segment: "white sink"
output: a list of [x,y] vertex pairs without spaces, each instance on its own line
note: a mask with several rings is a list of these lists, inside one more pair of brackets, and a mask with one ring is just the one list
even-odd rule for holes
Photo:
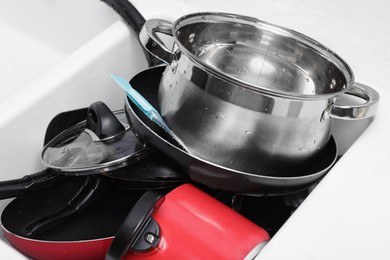
[[0,102],[4,101],[17,93],[27,85],[63,60],[102,31],[118,20],[114,13],[109,11],[107,7],[95,0],[85,1],[49,1],[45,0],[31,1],[22,1],[4,2],[0,3],[0,31],[2,38],[0,45],[0,68],[2,72],[0,95]]
[[[385,3],[368,4],[336,1],[316,2],[279,0],[258,2],[248,0],[238,1],[152,1],[131,0],[146,18],[161,18],[174,20],[183,14],[202,11],[218,11],[238,13],[252,16],[300,31],[313,37],[341,54],[353,68],[358,82],[369,84],[381,93],[381,103],[377,116],[370,126],[371,120],[364,120],[355,122],[336,120],[333,132],[340,152],[344,156],[314,190],[260,254],[258,259],[358,259],[366,259],[390,252],[386,246],[386,236],[390,228],[388,222],[389,210],[380,208],[389,196],[388,154],[381,151],[389,145],[388,133],[390,128],[387,112],[390,108],[390,95],[385,87],[388,81],[386,75],[390,58],[388,46],[390,39],[376,24],[384,24],[390,5]],[[0,82],[0,181],[15,178],[41,170],[40,153],[46,128],[51,119],[58,113],[87,106],[95,101],[102,100],[112,109],[123,108],[123,93],[110,79],[110,72],[129,78],[148,66],[136,36],[110,8],[98,0],[33,0],[14,0],[0,3],[0,69],[3,73]],[[0,239],[0,259],[17,259],[18,255]],[[362,213],[361,205],[370,206],[377,215],[388,217],[370,222],[370,226],[365,230],[361,228],[369,218],[376,220],[369,211]],[[340,248],[339,241],[351,241]],[[368,240],[358,234],[369,234]],[[0,211],[6,202],[0,202]],[[362,240],[364,245],[356,247]],[[357,26],[357,18],[362,22]],[[360,33],[364,36],[356,40]],[[342,254],[347,257],[336,258]]]
[[105,4],[97,0],[69,0],[65,1],[43,0],[29,1],[15,0],[0,3],[0,34],[2,35],[0,43],[0,70],[3,74],[0,78],[0,164],[2,168],[0,180],[10,179],[35,172],[42,169],[39,155],[42,148],[45,130],[50,120],[60,112],[87,106],[95,101],[102,100],[112,109],[123,108],[123,94],[113,83],[109,76],[111,72],[129,78],[146,66],[144,55],[137,41],[137,37],[125,24],[114,11]]

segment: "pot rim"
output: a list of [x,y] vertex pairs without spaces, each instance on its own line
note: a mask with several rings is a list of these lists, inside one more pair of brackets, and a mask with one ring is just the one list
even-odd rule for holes
[[[199,67],[213,77],[231,84],[236,85],[261,94],[266,94],[278,97],[302,100],[309,100],[328,99],[337,96],[346,92],[354,85],[354,75],[352,70],[348,64],[337,54],[325,46],[310,37],[296,31],[251,17],[229,13],[215,12],[199,12],[182,16],[175,21],[172,28],[172,32],[175,43],[178,47],[180,52],[182,52],[193,62]],[[346,80],[346,84],[341,90],[330,93],[320,94],[300,94],[292,92],[281,91],[268,89],[245,81],[230,75],[217,71],[205,62],[199,59],[186,48],[182,44],[178,38],[178,30],[185,25],[199,23],[199,22],[218,23],[216,22],[233,23],[239,23],[276,32],[285,37],[291,38],[296,41],[314,50],[320,55],[324,56],[335,65],[342,73]]]

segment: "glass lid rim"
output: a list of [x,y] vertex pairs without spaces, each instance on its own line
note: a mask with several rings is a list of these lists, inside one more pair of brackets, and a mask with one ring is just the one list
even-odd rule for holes
[[[57,166],[51,164],[44,160],[44,156],[48,148],[53,147],[52,145],[65,136],[69,135],[78,130],[83,133],[86,128],[86,119],[66,129],[54,137],[43,147],[40,158],[43,165],[46,167],[60,172],[78,175],[101,173],[112,171],[112,170],[124,167],[133,161],[143,158],[146,153],[146,149],[145,145],[140,144],[142,148],[137,151],[126,156],[113,160],[106,162],[93,165],[79,166],[75,167]],[[112,112],[116,115],[121,114],[125,115],[125,109],[121,109]],[[125,126],[125,130],[122,132],[132,131],[130,126]],[[106,141],[116,137],[110,137],[99,140],[100,141]]]

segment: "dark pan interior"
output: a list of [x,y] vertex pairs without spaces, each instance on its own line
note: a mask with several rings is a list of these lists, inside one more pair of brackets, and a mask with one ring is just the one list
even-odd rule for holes
[[[113,236],[128,213],[144,191],[135,191],[124,189],[119,189],[108,184],[107,188],[103,192],[89,207],[67,219],[62,223],[39,235],[33,239],[49,241],[69,241],[86,240],[102,238]],[[37,218],[55,211],[65,206],[70,199],[75,195],[83,183],[85,177],[74,177],[65,182],[40,191],[30,192],[24,194],[14,199],[11,203],[7,205],[2,214],[1,219],[2,225],[9,231],[17,235],[22,235],[26,225]]]

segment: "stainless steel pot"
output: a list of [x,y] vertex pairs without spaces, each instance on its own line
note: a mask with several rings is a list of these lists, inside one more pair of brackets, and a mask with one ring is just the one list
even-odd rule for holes
[[[333,118],[358,119],[374,116],[379,98],[378,93],[370,87],[355,83],[351,68],[332,51],[310,38],[297,32],[248,17],[219,13],[197,13],[182,17],[172,24],[166,21],[156,19],[147,21],[140,33],[141,42],[150,53],[168,64],[159,86],[159,108],[165,120],[179,138],[193,151],[199,156],[216,164],[242,171],[257,172],[265,168],[295,167],[310,159],[327,144],[331,135]],[[337,105],[338,98],[344,94],[357,96],[366,100],[365,104],[354,106],[345,106]],[[171,51],[161,39],[158,32],[172,36],[175,46]]]
[[[335,140],[331,137],[327,144],[309,163],[304,165],[304,168],[298,169],[298,167],[287,169],[264,169],[261,171],[257,170],[253,172],[238,171],[231,168],[221,166],[200,158],[193,154],[186,153],[171,135],[167,134],[165,130],[152,121],[128,98],[126,98],[125,110],[130,125],[137,137],[151,149],[159,152],[158,154],[171,165],[180,172],[185,172],[194,181],[215,189],[228,191],[236,193],[259,196],[266,195],[277,195],[293,193],[311,186],[322,178],[336,162],[338,153]],[[158,104],[158,88],[161,78],[166,66],[158,66],[141,72],[132,78],[130,82],[134,89],[140,93],[151,104],[156,108]]]

